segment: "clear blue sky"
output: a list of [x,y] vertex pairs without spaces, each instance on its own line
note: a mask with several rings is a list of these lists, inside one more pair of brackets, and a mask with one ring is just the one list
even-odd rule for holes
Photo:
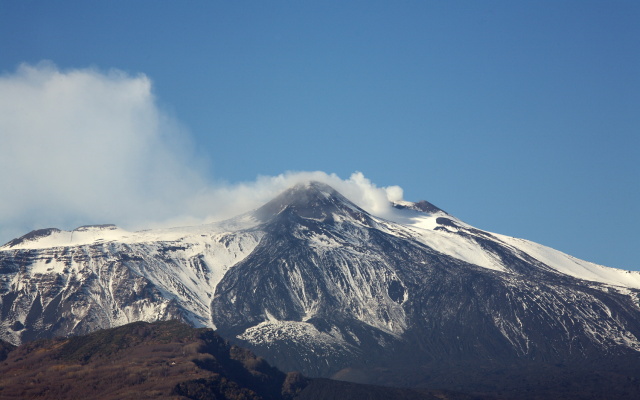
[[587,260],[624,269],[640,269],[640,1],[340,1],[18,1],[0,0],[0,73],[13,74],[19,64],[51,60],[60,70],[93,67],[105,71],[111,68],[150,77],[159,106],[186,127],[198,152],[210,159],[207,171],[210,180],[232,182],[251,181],[258,175],[275,175],[288,171],[325,171],[345,178],[359,170],[378,186],[401,185],[407,200],[426,199],[479,228],[533,240]]

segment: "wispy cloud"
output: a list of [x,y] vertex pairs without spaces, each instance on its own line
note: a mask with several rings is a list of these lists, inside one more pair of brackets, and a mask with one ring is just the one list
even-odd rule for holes
[[260,176],[254,181],[234,184],[224,184],[211,181],[189,147],[189,136],[178,122],[161,111],[155,100],[150,79],[144,75],[133,76],[117,70],[105,71],[90,69],[61,70],[51,63],[44,62],[37,65],[21,65],[15,72],[0,76],[0,242],[4,242],[29,230],[46,227],[70,229],[83,224],[114,223],[131,230],[163,225],[193,224],[228,217],[257,207],[295,183],[313,179],[328,183],[367,210],[383,214],[388,207],[388,199],[401,199],[403,190],[398,187],[379,188],[360,173],[355,173],[346,180],[324,172],[288,172],[274,177]]

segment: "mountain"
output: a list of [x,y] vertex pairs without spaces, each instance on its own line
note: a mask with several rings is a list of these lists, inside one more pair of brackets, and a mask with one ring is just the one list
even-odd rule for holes
[[[135,321],[180,319],[194,326],[216,328],[220,335],[248,348],[284,371],[298,370],[309,376],[331,376],[350,381],[482,391],[489,376],[496,382],[521,370],[532,376],[585,376],[596,367],[632,382],[640,376],[640,274],[591,264],[529,241],[483,231],[469,225],[429,203],[397,202],[384,217],[369,214],[326,184],[311,182],[294,186],[255,211],[224,222],[185,228],[128,232],[112,225],[82,227],[70,232],[55,229],[37,230],[0,247],[0,338],[16,344],[33,339],[82,334]],[[509,373],[499,372],[509,365]]]

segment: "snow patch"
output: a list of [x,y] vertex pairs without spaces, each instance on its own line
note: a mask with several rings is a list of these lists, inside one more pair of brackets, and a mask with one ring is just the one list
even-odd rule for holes
[[312,324],[307,322],[291,321],[265,321],[246,330],[241,334],[237,336],[238,339],[246,341],[254,345],[266,345],[277,342],[284,339],[292,341],[296,343],[308,346],[308,348],[319,349],[325,351],[330,351],[337,347],[352,347],[345,340],[336,327],[327,332],[321,332]]

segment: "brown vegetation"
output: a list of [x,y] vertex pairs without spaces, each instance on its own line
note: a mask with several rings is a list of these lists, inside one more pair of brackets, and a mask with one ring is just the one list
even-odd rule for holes
[[304,378],[298,380],[298,385],[292,385],[289,377],[247,351],[230,345],[210,330],[192,328],[178,322],[171,321],[149,324],[140,322],[79,337],[31,342],[16,348],[0,365],[0,398],[5,399],[161,399],[289,399],[305,385]]

